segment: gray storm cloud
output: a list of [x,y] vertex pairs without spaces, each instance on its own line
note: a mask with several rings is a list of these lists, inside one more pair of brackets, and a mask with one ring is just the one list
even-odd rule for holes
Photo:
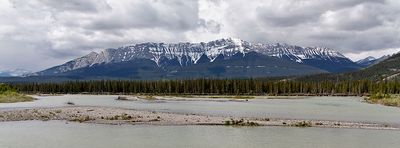
[[194,42],[207,41],[225,37],[237,37],[252,42],[273,43],[280,42],[305,46],[325,46],[336,49],[349,55],[354,59],[362,57],[356,57],[357,53],[378,53],[384,49],[400,47],[400,2],[396,0],[296,0],[251,0],[247,1],[237,0],[126,0],[119,1],[105,0],[68,0],[64,1],[46,0],[1,0],[0,5],[0,67],[11,68],[23,68],[31,70],[38,70],[62,63],[72,58],[78,57],[92,51],[129,44],[152,41],[157,42]]

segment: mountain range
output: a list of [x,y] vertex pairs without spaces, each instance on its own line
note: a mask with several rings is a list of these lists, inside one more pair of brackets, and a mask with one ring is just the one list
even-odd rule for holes
[[114,48],[109,48],[97,53],[93,52],[81,57],[39,72],[32,73],[26,76],[55,76],[72,77],[80,79],[170,79],[195,78],[239,78],[262,77],[290,76],[316,74],[319,73],[339,73],[359,70],[363,67],[352,61],[339,52],[333,49],[322,47],[304,47],[280,43],[274,44],[252,43],[240,39],[232,38],[226,38],[208,42],[194,43],[154,43],[150,42]]

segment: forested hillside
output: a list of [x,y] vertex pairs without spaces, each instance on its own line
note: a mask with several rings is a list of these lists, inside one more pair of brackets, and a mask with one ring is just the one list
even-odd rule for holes
[[391,80],[395,80],[400,78],[400,54],[396,54],[385,60],[377,64],[361,70],[354,72],[338,74],[325,74],[313,75],[302,77],[297,78],[297,80],[304,81],[332,81],[351,80],[349,81],[356,80],[362,80],[381,81],[386,80],[390,81]]

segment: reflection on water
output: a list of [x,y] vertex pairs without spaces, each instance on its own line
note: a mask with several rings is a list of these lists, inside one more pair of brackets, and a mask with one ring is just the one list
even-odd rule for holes
[[267,147],[282,148],[306,148],[310,147],[333,148],[373,148],[380,147],[384,148],[397,147],[400,145],[400,131],[378,130],[344,129],[314,128],[267,127],[244,127],[206,126],[160,126],[126,125],[122,126],[72,123],[66,124],[60,121],[51,121],[47,122],[35,121],[29,121],[25,122],[8,122],[0,123],[0,148],[86,148],[90,147],[101,148],[110,148],[114,147],[123,148],[130,148],[134,147],[143,148],[203,148],[207,147],[230,148],[263,148]]
[[400,108],[365,103],[358,97],[312,97],[304,99],[251,99],[247,102],[234,102],[198,101],[164,101],[160,102],[142,101],[116,101],[117,96],[101,95],[97,96],[89,95],[66,95],[64,96],[58,96],[38,97],[39,100],[32,102],[5,104],[0,104],[0,109],[5,109],[25,107],[46,107],[67,106],[66,102],[71,101],[77,105],[94,106],[106,106],[128,108],[142,110],[146,110],[183,113],[194,113],[212,115],[234,116],[251,117],[276,118],[314,119],[327,120],[359,121],[378,122],[383,122],[393,124],[400,124]]

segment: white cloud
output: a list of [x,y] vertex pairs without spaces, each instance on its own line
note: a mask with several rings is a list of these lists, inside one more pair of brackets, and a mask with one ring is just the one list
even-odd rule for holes
[[382,5],[378,4],[373,4],[367,3],[365,4],[361,4],[354,7],[347,8],[336,11],[326,11],[325,13],[321,15],[321,23],[330,27],[341,30],[357,30],[361,31],[380,26],[384,23],[385,20],[383,20],[385,14]]
[[368,51],[357,53],[348,53],[344,55],[346,56],[353,60],[353,61],[357,61],[369,56],[376,57],[374,58],[379,58],[383,56],[390,55],[395,54],[393,53],[398,53],[400,52],[400,48],[391,48],[387,49],[377,50],[372,51]]
[[248,1],[238,0],[124,0],[117,1],[111,0],[72,0],[64,1],[42,0],[1,0],[0,5],[0,66],[7,68],[25,68],[31,70],[39,70],[53,66],[95,50],[149,41],[162,42],[172,42],[189,41],[193,42],[206,41],[227,37],[235,37],[254,42],[272,43],[281,42],[303,46],[325,46],[337,49],[354,59],[358,59],[370,54],[393,51],[388,49],[400,47],[400,2],[396,0],[296,0],[252,0]]

